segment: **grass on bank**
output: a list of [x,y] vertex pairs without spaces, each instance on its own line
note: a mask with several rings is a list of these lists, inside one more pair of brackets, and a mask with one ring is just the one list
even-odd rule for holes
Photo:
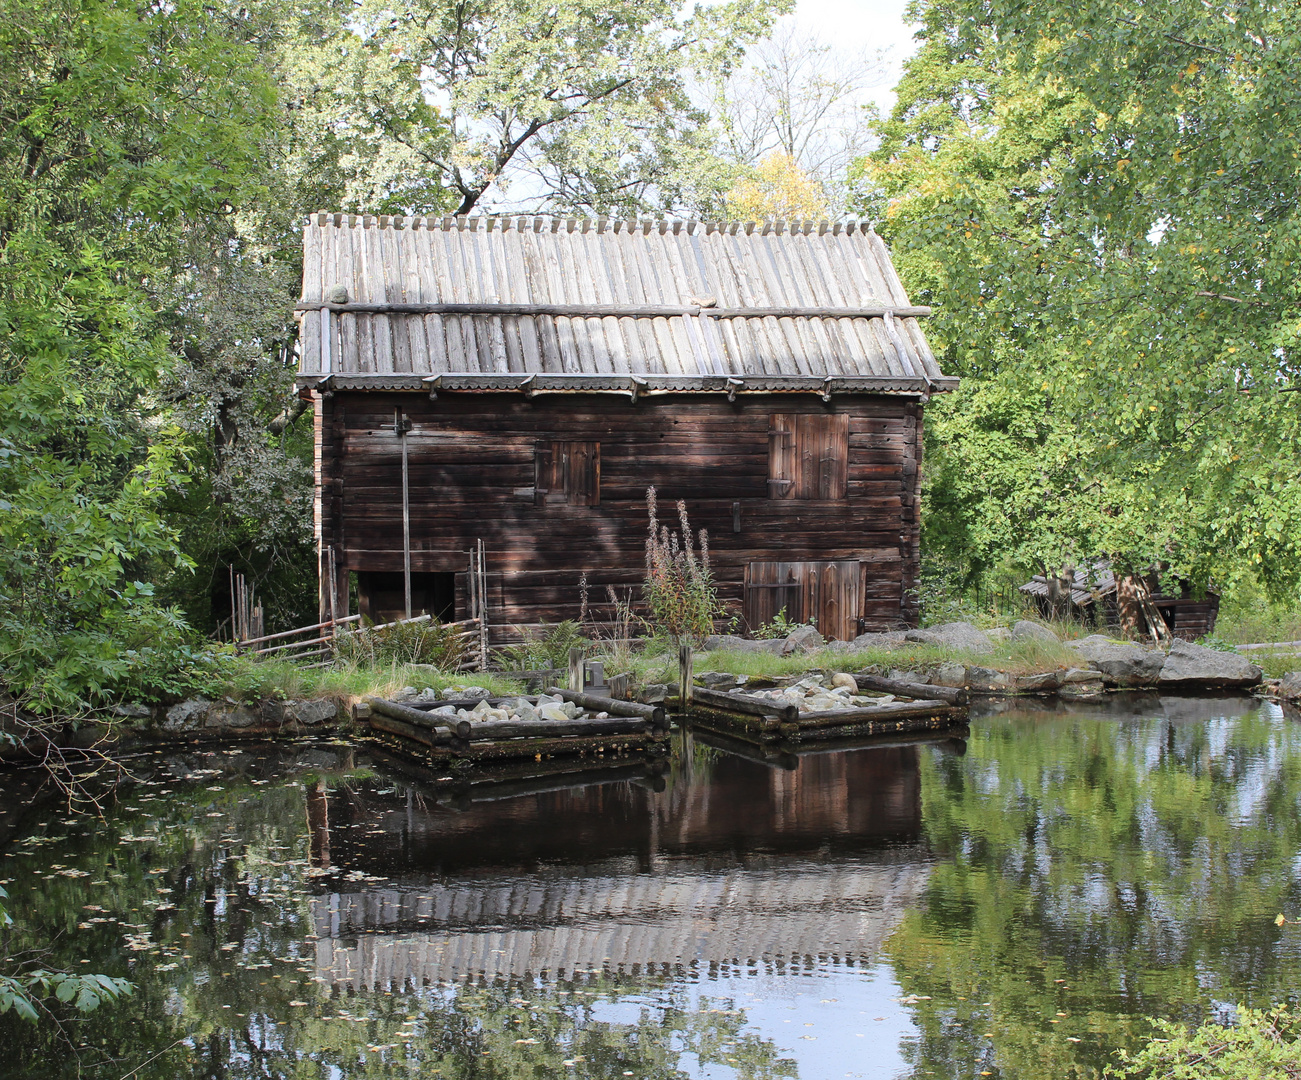
[[[237,656],[224,663],[210,693],[240,699],[279,698],[286,699],[333,698],[351,702],[370,696],[388,697],[405,687],[442,689],[455,685],[476,685],[502,696],[522,692],[523,682],[497,673],[445,672],[434,666],[397,661],[366,663],[342,658],[330,667],[308,668],[290,662]],[[1077,656],[1063,644],[1030,639],[1000,643],[991,654],[919,644],[892,650],[882,649],[848,652],[829,648],[785,657],[766,652],[713,651],[695,654],[695,672],[714,671],[757,678],[778,679],[815,671],[860,671],[870,667],[883,671],[928,672],[947,662],[998,669],[1015,675],[1080,666]],[[591,643],[589,658],[605,662],[607,675],[629,672],[634,687],[678,681],[678,659],[653,639],[640,649],[602,647],[601,642]]]

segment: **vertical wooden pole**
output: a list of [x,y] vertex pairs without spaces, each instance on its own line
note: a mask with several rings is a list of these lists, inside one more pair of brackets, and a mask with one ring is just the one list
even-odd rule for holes
[[568,661],[568,684],[571,691],[580,693],[584,691],[584,650],[580,647],[573,647],[569,650]]
[[229,569],[230,579],[231,621],[231,640],[236,643],[239,641],[238,630],[238,610],[236,598],[235,573],[232,564]]
[[327,550],[327,562],[329,577],[329,615],[332,626],[331,628],[332,634],[337,634],[337,622],[338,618],[337,603],[337,575],[334,548],[332,544]]
[[488,630],[486,576],[486,549],[484,543],[480,538],[477,543],[478,554],[480,610],[479,628],[480,632],[480,669],[486,671],[488,667]]
[[405,417],[399,412],[395,419],[395,425],[398,429],[401,447],[403,537],[405,616],[408,620],[412,618],[411,564],[409,488],[407,431],[407,423]]
[[682,709],[689,709],[692,699],[693,677],[693,653],[692,646],[688,643],[681,643],[679,651],[679,676],[680,704]]

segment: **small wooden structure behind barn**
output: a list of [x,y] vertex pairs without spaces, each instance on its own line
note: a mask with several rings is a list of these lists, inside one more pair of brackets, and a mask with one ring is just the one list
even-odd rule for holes
[[[1054,592],[1063,599],[1069,589],[1070,611],[1075,617],[1108,625],[1118,625],[1121,621],[1119,606],[1119,586],[1109,563],[1100,560],[1090,567],[1074,569],[1068,578],[1052,581],[1039,574],[1018,588],[1034,599],[1041,615],[1046,618],[1053,618]],[[1165,587],[1179,590],[1165,593],[1159,575],[1154,572],[1148,575],[1145,582],[1153,605],[1164,619],[1174,637],[1192,641],[1212,633],[1218,616],[1219,594],[1209,587],[1204,596],[1196,597],[1186,581],[1165,581]]]
[[346,614],[352,574],[362,613],[378,621],[411,611],[461,619],[482,580],[494,643],[517,637],[521,628],[577,616],[583,572],[595,602],[605,602],[607,584],[633,593],[643,577],[647,487],[658,488],[662,517],[673,520],[672,502],[685,499],[693,526],[707,529],[720,598],[752,628],[783,610],[836,638],[916,623],[922,409],[931,394],[957,385],[940,372],[917,323],[928,310],[911,306],[880,237],[858,224],[725,225],[527,218],[377,218],[318,213],[306,226],[298,383],[315,405],[322,616]]

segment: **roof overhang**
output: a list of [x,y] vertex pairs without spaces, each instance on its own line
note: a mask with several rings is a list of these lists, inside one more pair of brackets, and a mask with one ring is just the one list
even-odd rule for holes
[[865,394],[903,396],[927,400],[932,394],[957,389],[957,377],[933,380],[871,376],[749,376],[742,378],[723,376],[676,375],[501,374],[449,373],[434,375],[391,373],[299,375],[297,386],[322,391],[369,391],[426,392],[432,397],[442,393],[519,393],[526,396],[541,394],[616,394],[634,399],[643,396],[690,393],[722,393],[732,400],[749,393],[812,393],[829,400],[834,395]]

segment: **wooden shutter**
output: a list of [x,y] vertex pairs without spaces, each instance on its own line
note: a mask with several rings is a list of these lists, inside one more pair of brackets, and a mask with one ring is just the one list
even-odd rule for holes
[[548,442],[538,444],[535,449],[535,476],[534,499],[535,504],[540,506],[549,502],[563,500],[563,484],[559,485],[558,495],[553,498],[553,492],[557,486],[555,482],[555,455],[552,444]]
[[847,498],[849,414],[834,414],[806,417],[816,432],[810,441],[815,441],[817,448],[817,466],[816,493],[809,497],[825,500],[837,500]]
[[564,491],[569,505],[594,506],[600,503],[599,483],[600,471],[600,443],[591,441],[572,441],[557,445],[563,447],[564,465]]
[[600,504],[600,443],[590,441],[557,441],[538,444],[535,450],[535,505],[565,503],[569,505],[592,506]]
[[769,466],[768,481],[769,497],[775,499],[790,499],[796,497],[794,493],[796,468],[796,416],[792,414],[771,414],[769,432]]
[[769,495],[776,499],[819,500],[839,500],[847,497],[849,419],[847,414],[771,414],[769,433]]

